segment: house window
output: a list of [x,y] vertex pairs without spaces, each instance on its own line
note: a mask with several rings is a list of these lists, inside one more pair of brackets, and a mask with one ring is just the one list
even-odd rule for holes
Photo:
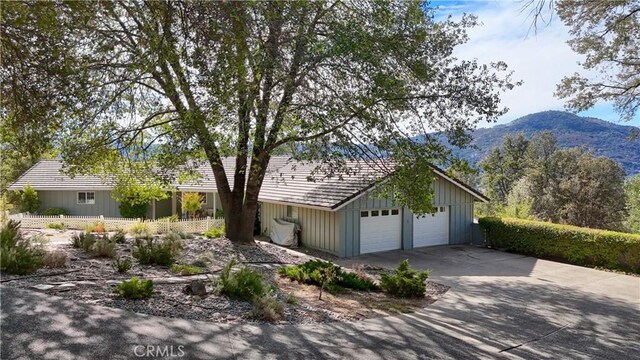
[[389,210],[382,210],[381,213],[382,216],[388,216],[389,214]]
[[392,215],[398,215],[399,213],[399,209],[392,209],[391,212]]
[[371,215],[372,217],[377,216],[379,216],[379,211],[377,210],[373,210],[372,212],[371,210]]
[[367,217],[369,216],[369,212],[367,211],[361,211],[361,217]]
[[95,204],[95,193],[93,192],[78,192],[77,195],[77,203],[80,204]]
[[287,206],[286,209],[286,216],[290,218],[292,217],[293,213],[293,211],[292,206]]
[[445,207],[440,207],[440,212],[445,212]]

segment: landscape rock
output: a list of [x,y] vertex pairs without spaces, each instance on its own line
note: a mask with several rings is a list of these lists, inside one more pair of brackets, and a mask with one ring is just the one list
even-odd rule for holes
[[183,292],[187,294],[197,296],[197,297],[204,296],[207,294],[206,289],[206,285],[204,281],[200,280],[192,280],[191,283],[184,287]]

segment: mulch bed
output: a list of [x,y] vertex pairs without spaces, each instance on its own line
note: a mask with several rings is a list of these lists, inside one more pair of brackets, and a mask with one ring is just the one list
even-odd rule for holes
[[[225,323],[234,322],[256,322],[250,316],[252,303],[234,300],[211,293],[212,287],[207,280],[207,295],[203,297],[189,295],[183,292],[183,288],[194,279],[206,279],[216,275],[223,265],[233,257],[237,258],[238,262],[260,272],[267,286],[272,285],[277,286],[276,296],[284,306],[286,316],[278,323],[289,324],[343,321],[351,321],[413,311],[434,302],[447,291],[448,287],[431,281],[427,281],[427,296],[422,299],[396,299],[383,293],[347,291],[334,295],[324,292],[322,300],[318,300],[319,288],[290,281],[277,275],[276,271],[279,266],[303,263],[317,255],[329,260],[327,255],[308,249],[303,252],[288,249],[263,241],[257,241],[255,245],[236,245],[223,238],[211,240],[200,236],[193,239],[184,240],[184,248],[176,263],[189,264],[196,260],[207,259],[209,264],[205,275],[183,276],[172,273],[169,268],[160,266],[143,266],[134,261],[134,267],[125,274],[120,274],[112,268],[112,259],[92,257],[83,251],[65,243],[49,244],[48,248],[62,250],[68,254],[67,268],[59,269],[42,268],[33,274],[25,276],[2,275],[2,285],[40,291],[85,303],[113,307],[156,316]],[[154,280],[154,296],[144,300],[130,300],[117,297],[113,292],[115,284],[134,276]],[[118,256],[131,257],[133,239],[128,239],[126,243],[117,245]],[[365,267],[363,270],[376,279],[380,269]],[[292,296],[296,297],[294,303],[286,302]]]

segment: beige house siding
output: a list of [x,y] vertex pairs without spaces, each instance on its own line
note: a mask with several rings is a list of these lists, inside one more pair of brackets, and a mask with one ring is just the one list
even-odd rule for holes
[[292,207],[294,217],[291,218],[287,217],[287,205],[262,202],[261,207],[261,224],[262,234],[269,236],[270,230],[271,219],[285,219],[299,224],[301,228],[301,243],[305,246],[325,251],[337,255],[339,254],[339,213],[301,207]]

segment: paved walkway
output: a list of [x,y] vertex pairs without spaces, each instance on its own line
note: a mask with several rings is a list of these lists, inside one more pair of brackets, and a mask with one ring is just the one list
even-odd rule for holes
[[[453,287],[442,299],[425,309],[413,314],[357,322],[294,326],[250,325],[222,325],[134,314],[121,310],[82,304],[34,292],[1,287],[1,359],[124,359],[147,355],[153,358],[215,359],[220,358],[253,359],[347,358],[362,359],[463,358],[593,358],[632,359],[640,357],[640,278],[578,267],[472,247],[443,247],[424,250],[400,251],[364,256],[343,261],[393,266],[406,257],[417,267],[428,267],[433,270],[432,279]],[[145,354],[149,345],[153,353]]]

